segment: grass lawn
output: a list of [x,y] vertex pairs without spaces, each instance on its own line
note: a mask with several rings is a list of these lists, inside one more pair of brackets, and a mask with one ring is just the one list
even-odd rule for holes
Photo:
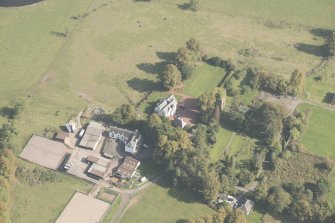
[[312,110],[311,117],[309,121],[309,124],[303,136],[302,141],[304,146],[310,151],[317,155],[326,156],[330,158],[335,159],[335,142],[334,138],[335,126],[335,112],[330,111],[311,105],[303,104],[298,107],[299,110],[310,109]]
[[182,90],[184,94],[195,97],[198,97],[204,93],[211,90],[218,85],[219,82],[221,81],[225,74],[225,70],[219,67],[212,66],[207,64],[203,64],[198,66],[194,72],[189,80],[185,81],[185,86]]
[[262,219],[264,215],[265,214],[262,214],[258,212],[256,212],[258,211],[254,209],[251,213],[247,218],[248,222],[251,223],[262,223]]
[[[275,0],[271,1],[259,0],[223,0],[202,1],[198,12],[185,11],[179,8],[180,0],[161,0],[146,2],[99,0],[46,0],[28,7],[0,8],[0,107],[7,106],[12,99],[24,98],[26,105],[25,111],[17,122],[19,133],[14,142],[18,153],[32,134],[42,135],[45,127],[57,127],[62,125],[90,103],[98,102],[114,109],[125,102],[135,104],[149,92],[156,89],[160,71],[170,60],[169,55],[184,45],[189,38],[197,37],[207,53],[231,59],[239,64],[248,65],[285,75],[290,74],[297,66],[304,72],[309,70],[319,63],[318,47],[324,43],[324,38],[319,34],[306,29],[304,25],[313,25],[317,28],[334,27],[333,0],[296,0]],[[74,190],[81,187],[77,180],[64,178],[63,182],[58,184],[31,187],[20,183],[14,189],[13,214],[13,222],[31,222],[34,216],[42,216],[33,221],[52,222],[70,197]],[[194,75],[186,84],[185,93],[195,97],[216,86],[224,74],[223,70],[207,65],[198,66]],[[197,215],[203,215],[197,209],[206,210],[202,205],[179,202],[169,196],[167,202],[174,207],[178,207],[191,217]],[[225,132],[213,150],[213,159],[218,159],[231,133]],[[251,48],[260,51],[262,56],[250,57],[240,55],[238,51]],[[306,147],[314,146],[316,137],[308,134],[315,127],[307,129],[304,139]],[[301,50],[294,47],[298,42],[306,45]],[[284,19],[284,27],[270,27],[279,23]],[[176,219],[169,219],[171,214],[166,213],[163,217],[169,222]],[[176,208],[176,217],[182,218],[183,214]],[[151,212],[158,209],[154,206],[145,212]],[[151,105],[147,104],[143,106],[146,112]],[[0,123],[5,122],[6,118],[1,116]],[[325,151],[329,144],[323,141]],[[181,197],[192,196],[186,192]],[[168,193],[166,188],[162,188],[164,193]],[[137,210],[135,205],[131,210]]]
[[167,183],[162,180],[158,185],[154,185],[149,188],[142,193],[138,199],[138,203],[130,207],[122,219],[120,223],[143,223],[152,222],[169,223],[184,219],[193,219],[204,216],[208,213],[210,213],[214,211],[204,204],[199,203],[199,197],[195,194],[189,191],[180,189],[172,189],[168,187]]
[[[327,93],[332,92],[334,92],[335,86],[335,76],[333,70],[334,72],[335,66],[335,61],[331,60],[326,64],[315,71],[313,75],[306,78],[306,83],[304,87],[306,91],[310,93],[308,97],[308,99],[315,101],[322,102]],[[319,81],[318,78],[323,78]]]
[[228,144],[231,139],[231,138],[233,135],[234,134],[230,131],[224,128],[220,128],[219,131],[216,136],[217,140],[213,147],[210,151],[209,157],[210,157],[211,162],[215,162],[220,159],[224,152],[224,150]]
[[54,222],[71,198],[72,196],[77,190],[86,193],[91,189],[92,185],[74,178],[70,176],[61,175],[62,182],[54,183],[48,183],[41,185],[35,185],[31,186],[20,182],[16,182],[13,193],[13,198],[12,211],[11,215],[12,217],[12,221],[16,223],[41,223]]

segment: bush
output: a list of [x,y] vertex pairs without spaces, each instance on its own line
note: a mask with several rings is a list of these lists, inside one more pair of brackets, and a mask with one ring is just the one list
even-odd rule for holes
[[18,178],[22,181],[27,183],[31,185],[38,184],[43,184],[47,183],[60,182],[61,180],[59,174],[49,170],[45,170],[36,167],[32,169],[27,169],[23,167],[18,167],[15,172],[15,176]]

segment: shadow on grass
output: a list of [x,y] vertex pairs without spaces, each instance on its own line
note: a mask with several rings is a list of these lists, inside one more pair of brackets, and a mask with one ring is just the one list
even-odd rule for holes
[[45,0],[0,0],[0,7],[18,7],[30,5],[44,1]]
[[188,3],[185,3],[177,5],[179,9],[184,10],[190,10],[190,4]]
[[6,118],[11,119],[12,119],[14,114],[14,110],[12,108],[8,107],[4,107],[0,108],[0,115]]
[[147,79],[135,77],[135,78],[132,79],[127,81],[128,86],[134,90],[142,93],[158,89],[158,85],[155,81]]
[[321,37],[327,39],[330,37],[331,37],[331,35],[333,31],[333,30],[318,28],[314,28],[316,29],[312,29],[311,28],[310,33],[318,37]]
[[176,58],[177,54],[176,52],[156,52],[157,57],[165,61],[167,61],[174,62]]
[[296,49],[302,52],[313,55],[319,57],[324,57],[328,56],[327,50],[327,46],[323,45],[314,45],[302,43],[297,43],[295,46]]
[[[295,46],[296,49],[302,52],[309,54],[314,55],[318,57],[325,57],[329,56],[328,53],[327,45],[326,44],[322,45],[315,45],[303,43],[297,43]],[[316,37],[320,37],[324,39],[325,42],[330,38],[333,31],[334,30],[319,28],[315,28],[310,30],[310,33]]]
[[139,69],[149,74],[154,74],[158,75],[161,74],[165,66],[171,62],[167,61],[161,61],[163,62],[151,63],[141,63],[136,65],[138,69]]
[[168,189],[168,195],[176,199],[180,202],[191,204],[192,203],[203,203],[203,202],[200,195],[192,191],[188,188],[180,187],[173,187],[169,176],[165,175],[163,180],[163,178],[162,178],[155,183],[161,187]]

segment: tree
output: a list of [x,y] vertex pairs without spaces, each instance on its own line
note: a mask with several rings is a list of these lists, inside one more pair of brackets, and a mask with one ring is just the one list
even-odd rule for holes
[[197,11],[199,8],[199,0],[190,0],[189,3],[189,9],[193,11]]
[[335,32],[332,32],[326,43],[326,44],[328,51],[328,55],[331,57],[335,56]]
[[285,191],[282,187],[275,187],[271,193],[269,195],[267,199],[269,206],[274,212],[281,213],[283,212],[285,208],[287,208],[290,203],[292,202],[290,194]]
[[291,75],[290,82],[291,92],[292,90],[291,94],[295,96],[298,94],[301,89],[301,87],[303,83],[304,76],[303,76],[302,72],[300,72],[297,68]]
[[227,221],[225,222],[230,223],[247,223],[246,215],[239,209],[237,209],[231,213],[228,217]]
[[186,42],[186,48],[191,51],[196,55],[198,60],[200,60],[201,59],[202,51],[200,43],[197,39],[193,38],[192,38]]
[[203,94],[199,97],[197,102],[199,109],[202,114],[202,116],[201,118],[204,123],[209,123],[213,117],[214,113],[214,110],[217,104],[218,104],[226,99],[226,94],[225,89],[221,87],[216,87],[218,88],[215,88],[211,91]]
[[167,64],[165,68],[162,75],[162,80],[164,88],[169,89],[178,86],[181,82],[181,74],[177,67],[176,66],[172,64]]
[[18,132],[13,122],[8,122],[10,123],[3,124],[1,129],[0,127],[0,150],[7,148],[10,146],[10,142],[13,136],[17,135],[18,133]]
[[211,172],[205,172],[203,173],[202,182],[202,193],[203,197],[206,201],[210,201],[214,200],[217,196],[219,192],[220,188],[220,183],[218,177],[218,175],[213,171],[209,171]]
[[246,113],[246,119],[245,123],[246,125],[246,129],[251,135],[263,140],[264,143],[274,148],[281,144],[281,135],[283,128],[283,119],[286,115],[284,108],[276,104],[266,102],[262,102],[257,104],[251,109]]
[[300,222],[307,222],[311,220],[313,215],[312,209],[312,205],[310,201],[304,198],[300,198],[296,200],[292,203],[292,205],[288,210],[292,217]]
[[197,60],[197,55],[192,51],[184,47],[183,48],[179,48],[177,52],[176,60],[176,64],[179,69],[181,69],[186,66],[191,67],[195,67],[195,64]]
[[115,110],[110,116],[112,122],[118,125],[119,125],[123,126],[128,124],[135,119],[136,114],[135,109],[132,105],[127,104],[123,104],[123,105]]
[[16,101],[12,102],[12,119],[14,119],[24,111],[24,105],[23,101],[19,100],[20,101]]

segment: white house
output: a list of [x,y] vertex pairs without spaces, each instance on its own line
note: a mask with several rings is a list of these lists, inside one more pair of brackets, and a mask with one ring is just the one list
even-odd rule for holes
[[177,106],[177,101],[174,95],[172,95],[165,99],[162,99],[156,107],[154,111],[160,116],[165,117],[171,117],[175,115],[176,114]]
[[132,131],[126,130],[128,129],[123,129],[115,127],[110,127],[110,131],[109,134],[110,138],[115,139],[122,141],[125,146],[125,151],[129,153],[133,154],[137,153],[141,139],[141,135],[138,130]]

